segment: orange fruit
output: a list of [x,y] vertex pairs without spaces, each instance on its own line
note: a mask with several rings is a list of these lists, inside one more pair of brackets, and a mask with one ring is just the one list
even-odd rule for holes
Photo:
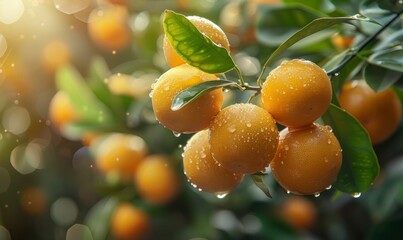
[[308,230],[312,228],[317,218],[317,211],[315,205],[309,200],[303,197],[295,196],[287,197],[279,209],[279,216],[290,225],[294,228],[298,230]]
[[148,232],[150,228],[150,220],[146,212],[141,209],[134,206],[129,203],[120,203],[116,208],[114,212],[111,217],[111,228],[112,232],[117,239],[122,240],[136,239],[144,237]]
[[209,137],[209,130],[203,130],[193,135],[188,141],[185,147],[184,146],[183,159],[184,171],[186,176],[193,186],[203,191],[213,193],[219,195],[225,194],[234,189],[243,179],[243,174],[235,173],[218,164],[212,157],[210,150]]
[[69,63],[71,60],[71,56],[69,47],[66,42],[59,40],[55,40],[50,42],[45,45],[42,51],[42,64],[46,70],[52,73],[60,67],[65,64]]
[[342,156],[340,144],[337,139],[329,128],[325,126],[317,124],[313,124],[304,128],[296,129],[285,128],[280,133],[280,137],[278,149],[276,155],[270,164],[273,175],[277,181],[287,192],[291,192],[297,194],[317,194],[323,191],[333,183],[338,173],[342,163]]
[[154,204],[164,204],[170,201],[175,197],[176,197],[180,189],[180,181],[178,176],[173,167],[170,163],[170,159],[166,156],[162,155],[151,155],[141,162],[136,171],[135,176],[135,185],[138,192],[143,199]]
[[[229,51],[230,49],[229,42],[227,37],[220,27],[208,19],[197,16],[188,16],[187,19],[202,33],[207,37],[214,43],[220,46],[225,48]],[[178,55],[176,51],[172,46],[167,37],[164,37],[163,44],[163,50],[165,58],[169,66],[172,67],[178,66],[186,62]]]
[[180,109],[175,111],[171,110],[171,105],[175,96],[180,92],[190,87],[203,82],[218,79],[215,75],[203,72],[196,68],[186,64],[185,64],[172,68],[160,76],[160,77],[154,85],[152,92],[152,104],[155,116],[161,124],[175,132],[182,133],[193,133],[208,128],[212,120],[215,116],[220,111],[223,100],[223,94],[221,89],[217,89],[209,92]]
[[343,35],[339,33],[338,33],[331,36],[331,41],[333,45],[337,50],[341,51],[347,49],[351,47],[355,37],[353,36]]
[[242,104],[231,105],[223,109],[215,118],[210,128],[210,139],[211,153],[214,159],[224,167],[234,172],[243,174],[261,172],[267,167],[274,156],[278,145],[278,130],[275,121],[269,113],[263,109],[253,104]]
[[144,159],[148,152],[146,144],[142,138],[135,135],[119,133],[111,133],[104,135],[95,141],[91,146],[93,152],[96,159],[96,166],[103,174],[117,174],[122,180],[126,181],[132,179],[133,176],[139,165]]
[[79,117],[76,111],[73,106],[71,101],[69,97],[66,93],[62,91],[58,91],[53,97],[50,103],[49,110],[49,117],[50,119],[58,130],[63,131],[66,125],[78,120],[80,118]]
[[116,5],[108,5],[110,6],[99,9],[94,9],[89,16],[88,31],[90,38],[100,47],[108,51],[117,51],[122,50],[128,47],[130,43],[131,39],[131,31],[128,25],[128,20],[129,16],[126,8],[122,6]]
[[312,123],[326,111],[330,104],[332,96],[332,90],[330,80],[325,71],[314,63],[306,60],[298,59],[287,61],[283,61],[280,66],[271,71],[266,80],[262,86],[262,103],[265,109],[281,124],[290,127],[301,127]]
[[339,100],[340,106],[353,115],[363,126],[368,132],[372,142],[374,145],[382,142],[389,138],[396,130],[400,124],[402,112],[400,100],[390,87],[382,92],[376,92],[368,86],[364,80],[356,80],[354,81],[350,81],[344,84],[339,96]]

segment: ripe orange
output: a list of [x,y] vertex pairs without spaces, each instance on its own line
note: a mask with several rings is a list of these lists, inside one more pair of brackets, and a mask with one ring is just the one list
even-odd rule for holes
[[131,179],[140,163],[141,163],[147,154],[147,146],[143,139],[137,136],[128,134],[118,133],[111,133],[104,135],[95,141],[91,146],[91,148],[95,156],[97,168],[104,174],[117,174],[121,179],[126,181]]
[[263,85],[261,90],[262,96],[262,103],[264,107],[279,123],[289,127],[300,127],[311,124],[325,112],[329,106],[332,96],[332,92],[330,80],[325,71],[314,63],[306,60],[295,59],[288,61],[283,61],[280,66],[271,71]]
[[296,129],[292,129],[286,128],[280,132],[280,139],[278,149],[275,157],[270,164],[273,175],[277,181],[286,191],[298,194],[317,194],[323,191],[333,183],[338,173],[342,163],[341,147],[337,139],[328,127],[317,124],[313,124],[304,128]]
[[[206,36],[213,42],[218,45],[225,48],[229,51],[230,49],[228,39],[227,37],[220,27],[208,19],[197,16],[188,16],[187,19],[201,32]],[[163,44],[163,49],[165,58],[169,66],[172,67],[178,66],[186,62],[177,54],[175,50],[172,46],[167,37],[164,37]]]
[[178,93],[190,87],[203,82],[218,79],[215,75],[203,72],[187,64],[185,64],[172,68],[163,74],[162,74],[155,84],[152,93],[152,104],[155,115],[157,119],[161,124],[175,132],[182,133],[193,133],[208,128],[212,120],[218,113],[220,111],[223,100],[223,94],[221,89],[217,89],[209,92],[182,108],[176,111],[171,110],[171,105],[174,98]]
[[224,167],[234,172],[244,174],[255,173],[263,170],[267,167],[274,156],[278,145],[278,130],[275,121],[269,113],[263,109],[253,104],[233,104],[223,109],[215,118],[210,128],[210,137],[211,153],[214,159]]
[[207,192],[214,193],[218,195],[225,194],[235,188],[243,179],[243,174],[235,173],[218,164],[211,156],[210,147],[208,140],[209,130],[203,130],[193,135],[189,140],[184,148],[183,157],[184,171],[188,179],[193,186]]
[[340,51],[347,49],[351,47],[354,40],[354,36],[343,35],[339,33],[332,35],[331,40],[332,43],[335,48]]
[[46,70],[50,72],[50,73],[54,73],[58,68],[67,63],[71,61],[71,56],[69,47],[66,42],[59,40],[55,40],[46,44],[42,51],[42,64]]
[[389,138],[394,133],[398,127],[400,122],[402,113],[400,100],[391,88],[387,89],[381,92],[376,92],[369,87],[364,80],[348,81],[343,87],[340,93],[339,98],[340,106],[357,118],[358,120],[369,133],[371,140],[374,145],[382,142]]
[[151,155],[141,162],[136,171],[135,176],[135,185],[137,190],[142,198],[151,203],[156,204],[164,204],[170,201],[175,197],[176,197],[180,189],[180,181],[178,176],[173,167],[170,163],[170,159],[166,156],[162,155]]
[[128,25],[128,18],[129,16],[126,8],[122,6],[116,5],[112,5],[100,9],[96,9],[92,11],[89,17],[88,30],[90,38],[99,46],[104,49],[110,51],[118,51],[126,48],[129,46],[131,39],[131,33],[130,29]]
[[53,97],[50,103],[49,110],[49,117],[50,119],[58,130],[63,131],[66,125],[71,123],[79,119],[79,117],[71,102],[71,101],[66,93],[62,91],[58,91]]
[[125,240],[142,238],[146,235],[150,228],[150,221],[148,216],[146,212],[141,209],[134,206],[129,203],[120,203],[117,207],[111,217],[111,229],[115,237],[120,240]]
[[303,197],[295,196],[291,196],[286,198],[286,199],[279,209],[279,216],[285,221],[293,227],[298,230],[309,230],[314,224],[317,218],[317,211],[315,205],[309,200]]

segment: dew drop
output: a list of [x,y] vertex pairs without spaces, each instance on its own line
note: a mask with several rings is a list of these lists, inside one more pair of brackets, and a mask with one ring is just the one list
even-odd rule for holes
[[292,192],[290,190],[286,190],[286,193],[289,194]]
[[228,192],[223,192],[225,193],[218,193],[216,194],[217,198],[221,199],[225,198],[228,194]]
[[203,190],[200,188],[198,188],[198,191],[201,192]]
[[361,195],[361,193],[357,192],[358,193],[354,193],[351,195],[355,198],[359,198]]
[[174,131],[172,131],[173,135],[176,137],[180,137],[181,135],[182,134]]
[[339,77],[340,72],[339,74],[338,72],[333,75],[337,77],[338,75]]
[[180,144],[179,143],[178,148],[182,148],[183,146],[184,145]]
[[320,193],[318,193],[314,194],[315,197],[319,197],[320,195]]
[[332,187],[332,185],[328,185],[330,186],[326,187],[326,190],[330,190]]
[[332,142],[329,138],[327,142],[329,144],[329,146]]
[[329,132],[333,132],[333,130],[331,126],[327,125],[325,126],[326,128]]
[[205,159],[207,155],[206,154],[203,150],[200,154],[200,157],[204,159],[204,157]]
[[246,125],[247,127],[251,127],[252,125],[252,124],[248,122]]
[[228,130],[230,133],[234,133],[236,130],[234,126],[230,126],[228,129]]

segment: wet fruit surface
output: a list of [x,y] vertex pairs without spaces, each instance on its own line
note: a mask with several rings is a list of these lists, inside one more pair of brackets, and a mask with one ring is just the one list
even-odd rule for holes
[[396,94],[390,88],[380,92],[376,92],[369,87],[364,80],[357,80],[348,82],[344,85],[340,94],[339,97],[340,106],[356,117],[368,132],[370,136],[372,143],[375,144],[381,143],[391,136],[396,130],[400,122],[402,113],[400,101]]
[[278,150],[275,157],[270,165],[273,174],[277,181],[287,192],[291,192],[297,194],[316,194],[321,192],[331,185],[334,181],[338,173],[342,163],[342,151],[339,143],[337,139],[328,127],[317,124],[313,124],[305,128],[294,130],[286,128],[280,132],[280,138]]
[[214,75],[205,73],[187,64],[184,64],[169,70],[162,75],[160,77],[155,84],[152,93],[152,103],[154,112],[157,119],[161,124],[175,132],[182,133],[193,133],[208,128],[211,122],[221,109],[221,107],[223,100],[223,94],[221,89],[217,89],[207,93],[180,109],[175,111],[171,109],[172,102],[174,98],[179,92],[197,84],[207,81],[215,80],[218,78]]
[[227,193],[236,187],[243,179],[243,174],[238,174],[226,169],[215,161],[211,156],[210,147],[208,140],[209,130],[204,130],[193,135],[184,148],[183,159],[184,170],[188,179],[193,186],[204,191],[214,193],[219,195]]
[[306,60],[295,59],[288,61],[283,61],[280,66],[271,71],[263,85],[261,90],[262,96],[262,103],[264,107],[275,119],[279,123],[288,127],[299,127],[311,124],[325,112],[329,106],[332,96],[331,83],[325,71],[314,63]]
[[235,172],[244,174],[262,171],[268,166],[276,151],[278,143],[278,132],[276,124],[273,118],[264,109],[252,104],[233,104],[223,109],[216,117],[210,128],[210,138],[211,152],[214,159],[228,169]]

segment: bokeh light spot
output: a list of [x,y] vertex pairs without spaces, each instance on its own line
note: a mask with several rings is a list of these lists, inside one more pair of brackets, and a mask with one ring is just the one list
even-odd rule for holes
[[65,226],[71,225],[76,219],[78,214],[78,209],[76,203],[72,200],[68,198],[60,198],[54,202],[51,207],[51,216],[52,218],[58,225]]
[[19,173],[24,174],[29,174],[37,169],[41,169],[44,167],[43,160],[44,143],[37,140],[34,140],[26,145],[22,145],[15,147],[11,153],[10,160],[11,164]]
[[28,111],[24,108],[22,107],[16,106],[8,109],[4,112],[2,119],[2,123],[5,129],[6,129],[10,132],[17,135],[25,132],[29,127],[31,123],[30,115]]
[[2,22],[5,24],[11,24],[19,20],[23,14],[25,9],[23,2],[20,0],[0,0],[0,22]]
[[10,175],[8,171],[4,168],[0,167],[0,193],[6,192],[8,190],[10,183]]
[[9,232],[6,228],[1,225],[0,226],[0,239],[3,240],[11,240],[11,237]]
[[55,7],[60,11],[66,14],[73,14],[81,11],[87,8],[90,4],[90,0],[53,0]]
[[91,232],[88,226],[80,224],[74,224],[73,226],[68,229],[66,236],[66,240],[70,240],[83,239],[89,240],[93,239]]

